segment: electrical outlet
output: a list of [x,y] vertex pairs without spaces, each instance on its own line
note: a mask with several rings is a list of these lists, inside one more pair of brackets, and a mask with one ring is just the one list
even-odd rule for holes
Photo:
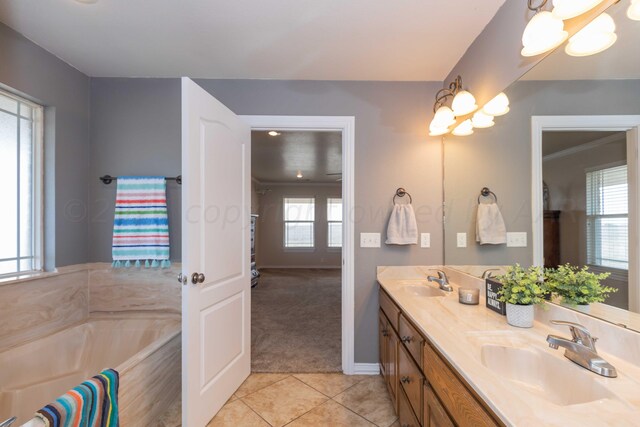
[[465,233],[457,233],[457,246],[458,248],[462,248],[467,247],[467,234]]
[[424,248],[429,248],[430,246],[430,233],[421,233],[421,247]]
[[527,232],[507,232],[507,247],[527,247]]
[[360,247],[365,248],[380,248],[380,233],[360,233]]

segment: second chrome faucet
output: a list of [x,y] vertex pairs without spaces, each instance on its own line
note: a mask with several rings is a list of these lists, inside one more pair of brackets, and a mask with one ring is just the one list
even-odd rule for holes
[[428,276],[427,279],[430,282],[435,282],[439,284],[439,288],[444,291],[448,292],[452,292],[454,290],[453,289],[448,280],[448,278],[445,272],[441,270],[437,270],[438,277],[432,276]]

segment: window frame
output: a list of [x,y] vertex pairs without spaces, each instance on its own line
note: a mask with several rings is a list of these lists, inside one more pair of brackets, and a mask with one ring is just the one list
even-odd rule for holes
[[[284,251],[289,252],[312,252],[316,250],[316,228],[317,216],[316,212],[317,206],[317,198],[315,195],[311,196],[301,195],[284,195],[282,198],[282,213],[283,227],[282,242]],[[303,220],[286,220],[286,201],[289,199],[311,199],[313,202],[313,221]],[[312,239],[311,246],[287,246],[287,224],[290,223],[311,224],[312,228],[312,234],[311,232]]]
[[[617,272],[617,275],[623,276],[627,274],[631,260],[629,250],[627,246],[627,268],[615,267],[595,262],[597,258],[595,253],[596,249],[590,246],[595,244],[590,236],[596,232],[596,223],[597,219],[610,218],[627,218],[627,236],[629,232],[629,207],[626,214],[590,214],[585,205],[585,217],[586,257],[586,264],[597,270]],[[629,164],[625,161],[618,161],[597,166],[585,169],[585,182],[588,182],[590,173],[603,171],[624,166],[626,167],[627,175],[627,184],[628,182]],[[591,195],[585,188],[585,203],[589,203]],[[629,186],[627,186],[627,200],[629,203]]]
[[[341,227],[341,238],[339,246],[332,246],[330,243],[330,230],[331,224],[335,224],[338,223],[342,225],[344,222],[344,207],[343,200],[342,196],[338,197],[326,197],[326,211],[327,217],[326,215],[327,229],[327,240],[326,244],[328,250],[335,251],[341,251],[343,246],[343,231]],[[342,219],[341,221],[329,220],[329,208],[330,200],[339,200],[342,211],[341,215]]]
[[[44,261],[44,136],[44,107],[29,100],[0,88],[0,95],[15,100],[18,104],[17,114],[0,108],[2,112],[14,116],[18,122],[17,133],[17,141],[20,142],[20,118],[26,118],[20,114],[20,105],[26,105],[32,109],[32,173],[33,191],[31,195],[32,209],[31,227],[33,231],[31,237],[33,250],[31,256],[21,256],[20,237],[20,207],[18,202],[17,223],[17,253],[15,258],[4,258],[0,261],[15,261],[17,270],[12,272],[0,274],[0,278],[18,277],[43,271]],[[20,261],[29,258],[33,259],[32,268],[24,271],[20,270]],[[20,201],[20,150],[18,149],[17,163],[18,185],[17,197]]]

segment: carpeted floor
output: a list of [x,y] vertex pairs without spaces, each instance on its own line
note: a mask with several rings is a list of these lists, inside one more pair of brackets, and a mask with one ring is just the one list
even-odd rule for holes
[[261,273],[259,285],[252,290],[252,372],[341,372],[341,269],[263,269]]

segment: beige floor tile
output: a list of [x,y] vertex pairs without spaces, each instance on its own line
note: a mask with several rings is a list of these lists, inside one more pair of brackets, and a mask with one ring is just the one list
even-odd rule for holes
[[330,400],[290,423],[286,427],[316,427],[320,426],[343,427],[375,427],[375,425],[335,402]]
[[273,426],[279,427],[284,425],[323,403],[327,400],[327,397],[293,377],[289,377],[285,379],[260,390],[242,398],[243,403],[244,402],[263,418]]
[[257,391],[286,378],[290,375],[288,374],[260,373],[253,373],[248,377],[235,393],[235,397],[241,398],[247,395]]
[[236,400],[226,404],[212,420],[207,425],[207,427],[233,427],[237,426],[248,427],[269,427],[269,424],[248,407],[242,400]]
[[336,373],[322,374],[324,373],[314,373],[310,374],[294,374],[294,376],[313,388],[329,397],[333,397],[339,394],[366,378],[366,376],[358,375],[347,375]]
[[384,381],[381,376],[372,376],[363,380],[344,392],[334,397],[334,400],[355,412],[378,426],[389,426],[397,419]]
[[173,404],[171,404],[158,420],[157,427],[181,427],[181,418],[182,414],[181,407],[181,399],[177,399]]

